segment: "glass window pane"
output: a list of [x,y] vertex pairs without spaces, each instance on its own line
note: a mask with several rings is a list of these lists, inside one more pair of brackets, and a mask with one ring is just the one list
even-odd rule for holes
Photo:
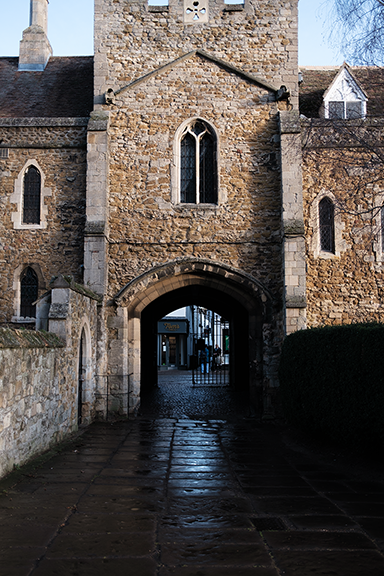
[[334,253],[334,206],[329,198],[323,198],[319,204],[319,215],[320,237],[320,246],[322,250]]
[[215,145],[214,139],[212,137],[209,133],[205,133],[200,141],[200,180],[199,184],[200,188],[200,203],[217,203],[216,170]]
[[181,162],[180,185],[180,201],[183,203],[196,203],[196,142],[191,134],[187,133],[183,138],[181,142]]
[[347,119],[360,118],[362,117],[362,102],[358,102],[354,101],[356,102],[346,102],[346,117]]
[[20,284],[20,295],[21,299],[20,310],[20,316],[24,318],[28,317],[32,318],[36,317],[36,306],[32,304],[37,300],[38,296],[38,279],[36,274],[32,268],[28,267],[24,271],[21,277]]
[[32,165],[27,171],[24,178],[23,208],[23,223],[30,224],[40,224],[40,203],[41,181],[41,177],[39,171]]
[[334,101],[330,101],[328,105],[328,111],[330,120],[331,119],[344,119],[344,102]]

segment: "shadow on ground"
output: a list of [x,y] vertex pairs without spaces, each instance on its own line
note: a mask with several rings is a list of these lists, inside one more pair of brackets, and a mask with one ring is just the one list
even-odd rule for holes
[[49,457],[38,459],[0,483],[0,576],[331,576],[381,576],[384,572],[384,477],[381,468],[370,478],[368,468],[348,467],[333,453],[303,444],[286,428],[261,422],[249,416],[249,409],[228,390],[194,389],[169,382],[143,399],[142,416],[121,422],[94,424]]

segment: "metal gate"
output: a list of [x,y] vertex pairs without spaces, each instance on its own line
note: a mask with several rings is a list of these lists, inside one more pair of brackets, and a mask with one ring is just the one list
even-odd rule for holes
[[199,386],[220,387],[229,386],[230,380],[230,365],[229,361],[230,335],[229,324],[227,320],[211,310],[198,306],[191,306],[191,334],[193,345],[193,354],[191,358],[192,378],[193,386]]

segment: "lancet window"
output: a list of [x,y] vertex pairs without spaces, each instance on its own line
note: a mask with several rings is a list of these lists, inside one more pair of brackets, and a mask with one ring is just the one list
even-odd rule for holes
[[217,141],[213,129],[201,120],[197,120],[187,126],[182,133],[180,141],[180,201],[183,203],[193,203],[198,204],[205,203],[216,204],[218,199],[217,172]]

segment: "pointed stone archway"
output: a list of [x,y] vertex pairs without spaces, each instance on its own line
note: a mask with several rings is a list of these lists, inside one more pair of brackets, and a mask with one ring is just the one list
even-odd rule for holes
[[152,269],[131,281],[115,296],[116,316],[109,321],[109,326],[115,330],[115,339],[110,339],[109,372],[112,376],[114,384],[109,393],[116,409],[121,413],[135,410],[139,406],[141,388],[156,384],[156,332],[153,327],[160,317],[175,308],[197,302],[229,318],[233,333],[233,369],[232,383],[237,389],[249,394],[250,400],[261,411],[263,391],[277,380],[276,373],[264,335],[265,331],[273,332],[276,326],[276,305],[270,293],[253,277],[229,266],[202,259],[181,259]]

